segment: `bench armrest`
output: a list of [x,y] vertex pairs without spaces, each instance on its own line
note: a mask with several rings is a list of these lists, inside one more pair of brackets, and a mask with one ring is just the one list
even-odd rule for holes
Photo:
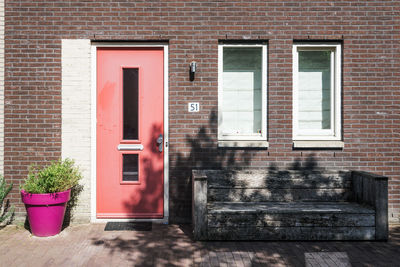
[[197,240],[207,240],[207,176],[204,171],[198,170],[192,170],[192,219],[194,239]]
[[372,206],[375,210],[375,214],[376,240],[388,240],[388,177],[378,175],[366,172],[358,171],[352,171],[352,177],[353,189],[355,201],[361,204],[366,204]]

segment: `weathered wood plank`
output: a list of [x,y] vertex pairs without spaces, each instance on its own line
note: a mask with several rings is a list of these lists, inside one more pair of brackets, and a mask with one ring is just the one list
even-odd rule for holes
[[306,181],[301,179],[284,180],[271,179],[267,181],[255,181],[251,184],[241,183],[233,184],[225,183],[221,181],[218,184],[216,183],[209,185],[209,188],[216,189],[244,188],[255,189],[265,189],[263,188],[272,189],[331,189],[344,189],[342,188],[351,189],[351,181],[344,181],[340,179],[334,179],[327,181],[314,180],[310,180]]
[[351,181],[342,179],[343,178],[321,179],[312,180],[310,179],[280,179],[272,178],[265,180],[253,180],[248,182],[244,181],[235,182],[224,180],[220,180],[211,184],[209,184],[209,188],[252,188],[256,189],[260,188],[277,189],[284,189],[293,188],[302,189],[306,189],[333,188],[351,188]]
[[214,228],[210,227],[208,230],[208,236],[210,240],[375,240],[375,227],[234,227]]
[[356,214],[333,213],[298,213],[294,216],[291,214],[279,213],[281,214],[266,214],[262,213],[258,214],[254,213],[247,214],[239,213],[222,213],[218,214],[208,214],[208,227],[232,227],[236,226],[241,227],[262,227],[260,226],[300,227],[306,226],[313,227],[355,227],[359,226],[368,227],[375,227],[375,218],[374,214],[362,214],[354,213]]
[[376,240],[387,240],[389,235],[388,212],[388,181],[386,180],[380,179],[375,181],[376,187],[376,195],[375,204],[376,216],[375,220],[376,228]]
[[346,189],[256,189],[220,188],[218,189],[208,188],[208,202],[252,202],[275,201],[348,201],[352,193]]
[[373,208],[355,203],[351,202],[280,202],[239,202],[235,203],[227,202],[215,202],[207,204],[208,214],[221,213],[235,213],[239,212],[250,213],[258,213],[262,212],[269,213],[294,213],[292,214],[301,213],[316,213],[320,212],[327,213],[368,214],[374,214],[375,212]]
[[360,203],[368,204],[374,208],[376,212],[376,218],[375,216],[376,224],[376,240],[388,240],[388,178],[384,176],[377,175],[370,173],[358,171],[352,171],[352,177],[355,190],[355,200]]
[[[215,240],[368,240],[377,239],[384,240],[387,235],[387,196],[387,180],[372,174],[358,172],[324,171],[315,169],[306,171],[292,170],[287,171],[269,170],[238,170],[234,171],[218,170],[201,170],[201,175],[207,182],[206,195],[206,212],[203,221],[207,226],[206,234],[208,239]],[[355,200],[368,206],[347,202]]]
[[263,171],[235,172],[209,171],[205,171],[208,178],[210,188],[231,188],[235,187],[240,188],[348,188],[351,184],[351,177],[347,172],[339,173],[332,173],[304,172],[294,171],[270,172]]

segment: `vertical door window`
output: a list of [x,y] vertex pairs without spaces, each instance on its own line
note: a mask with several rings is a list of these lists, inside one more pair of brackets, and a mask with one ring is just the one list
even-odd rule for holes
[[139,68],[123,68],[123,140],[137,140],[139,136],[139,119],[139,105],[138,101],[139,97],[138,93],[139,85],[138,81],[139,75]]

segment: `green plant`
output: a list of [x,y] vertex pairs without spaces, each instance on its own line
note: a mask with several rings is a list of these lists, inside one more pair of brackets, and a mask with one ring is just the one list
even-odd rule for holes
[[3,176],[0,176],[0,223],[4,222],[6,220],[11,217],[14,212],[14,207],[12,206],[10,206],[9,201],[6,202],[4,201],[6,197],[11,190],[13,185],[11,183],[8,187]]
[[65,191],[77,185],[82,176],[78,167],[74,166],[74,161],[70,159],[66,159],[64,160],[60,160],[53,162],[49,166],[42,168],[35,166],[31,166],[29,170],[28,177],[25,181],[24,185],[21,186],[21,190],[22,189],[29,193],[34,193],[38,194],[45,193],[52,193]]

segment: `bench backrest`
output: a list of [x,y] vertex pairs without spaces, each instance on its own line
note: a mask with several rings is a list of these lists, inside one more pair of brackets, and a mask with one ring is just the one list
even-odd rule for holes
[[257,202],[280,201],[348,201],[352,198],[351,185],[351,173],[343,171],[298,171],[294,170],[288,171],[234,171],[212,170],[205,170],[208,185],[207,202],[219,201],[228,202]]

